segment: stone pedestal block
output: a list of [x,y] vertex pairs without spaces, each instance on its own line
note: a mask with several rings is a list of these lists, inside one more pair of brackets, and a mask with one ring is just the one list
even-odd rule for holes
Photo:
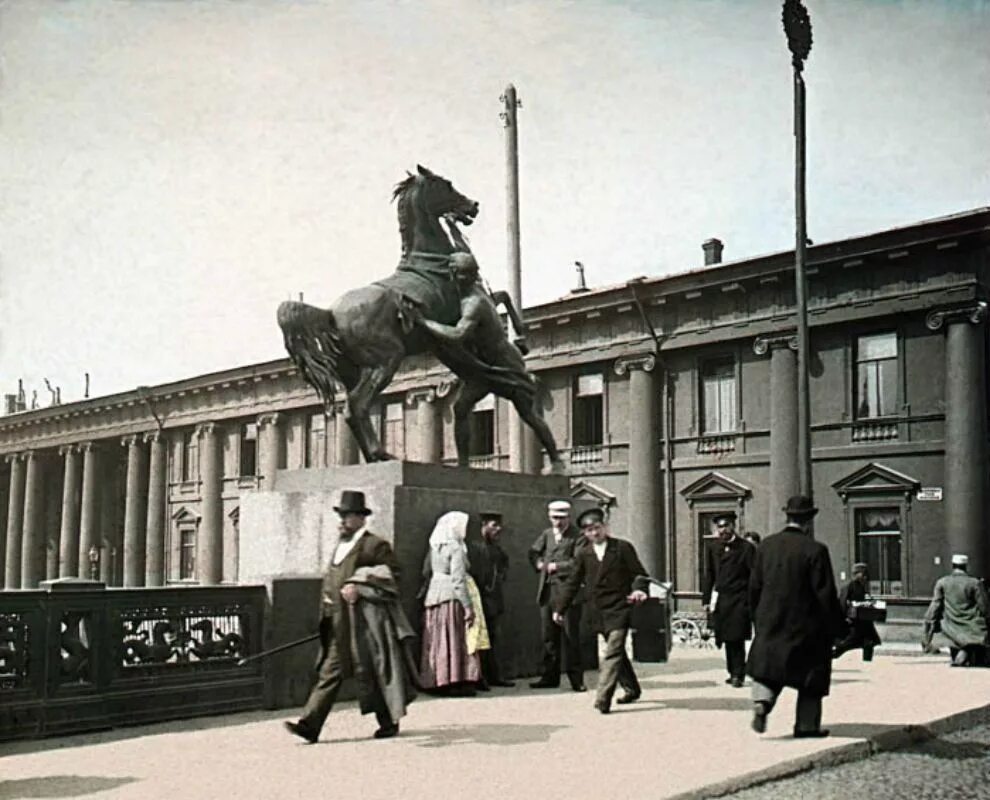
[[[368,521],[368,529],[393,543],[401,568],[400,583],[405,609],[415,627],[420,628],[422,611],[416,599],[429,537],[437,517],[450,510],[470,512],[469,538],[478,539],[480,511],[497,511],[503,515],[502,545],[510,559],[502,633],[501,659],[507,676],[536,674],[542,649],[536,596],[537,576],[527,560],[528,547],[547,524],[546,503],[571,496],[566,476],[539,476],[396,461],[319,469],[277,471],[274,491],[243,496],[240,517],[240,582],[268,585],[271,607],[266,630],[266,647],[273,647],[314,631],[319,612],[320,575],[331,555],[330,548],[336,538],[337,515],[332,511],[342,489],[363,490],[373,514]],[[307,646],[295,657],[266,663],[274,706],[299,704],[298,686],[310,687],[313,653]],[[312,629],[298,630],[299,618],[311,619]]]

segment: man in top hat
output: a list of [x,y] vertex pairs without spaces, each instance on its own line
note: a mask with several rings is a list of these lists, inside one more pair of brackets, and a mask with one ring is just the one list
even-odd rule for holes
[[[333,507],[339,516],[338,539],[332,550],[333,554],[323,577],[323,616],[320,627],[322,649],[318,662],[318,676],[298,722],[285,722],[285,728],[310,743],[315,743],[345,678],[355,677],[360,670],[365,675],[376,675],[375,663],[354,664],[351,632],[352,606],[361,602],[361,589],[352,581],[356,571],[362,568],[387,566],[394,584],[398,583],[399,565],[391,546],[386,540],[368,531],[366,527],[367,517],[373,513],[366,506],[364,492],[345,490],[341,493],[340,504]],[[362,711],[374,711],[379,724],[374,738],[391,738],[399,732],[399,720],[390,710],[382,691],[393,679],[380,675],[368,683],[371,687],[369,696],[362,699]]]
[[749,581],[756,549],[753,545],[735,534],[735,512],[718,513],[713,522],[717,538],[705,551],[707,565],[703,587],[703,602],[709,612],[717,646],[724,646],[728,678],[726,682],[737,688],[743,686],[745,674],[745,642],[750,639],[752,628],[748,594]]
[[504,587],[507,576],[509,563],[507,555],[499,543],[502,527],[502,516],[499,512],[485,511],[480,513],[481,525],[481,541],[470,540],[468,544],[470,573],[478,586],[490,644],[490,648],[481,651],[482,675],[487,686],[510,687],[515,683],[503,679],[499,661],[500,620],[505,610]]
[[574,567],[554,603],[554,621],[564,625],[568,609],[583,585],[588,593],[592,628],[606,639],[605,653],[601,665],[594,707],[604,714],[610,713],[612,699],[617,683],[623,687],[625,693],[616,701],[621,704],[632,703],[640,697],[641,689],[626,650],[626,641],[630,623],[632,605],[646,601],[649,578],[632,544],[624,540],[611,537],[602,508],[592,508],[578,515],[578,524],[589,544],[576,552]]
[[572,603],[564,616],[562,626],[553,622],[553,611],[565,582],[573,572],[576,550],[583,545],[583,537],[571,521],[571,503],[559,499],[548,504],[550,527],[541,532],[529,550],[529,560],[539,575],[537,599],[540,607],[544,650],[541,677],[529,686],[533,688],[559,688],[563,657],[572,690],[579,692],[587,691],[583,680],[580,646],[580,629],[581,607],[580,599]]
[[882,642],[873,621],[856,618],[853,613],[854,603],[866,601],[868,592],[868,564],[861,562],[853,564],[851,580],[844,584],[839,593],[840,606],[845,613],[849,629],[845,637],[836,643],[833,653],[833,658],[837,658],[849,650],[862,648],[864,661],[872,661],[874,648]]
[[810,498],[798,495],[790,498],[784,508],[786,524],[782,531],[765,538],[757,549],[750,578],[749,591],[755,629],[755,636],[749,652],[747,670],[753,680],[752,697],[754,704],[752,727],[758,733],[765,732],[767,719],[783,687],[791,687],[798,691],[796,718],[793,733],[795,738],[828,736],[828,730],[821,728],[822,699],[830,691],[831,643],[845,631],[844,616],[839,605],[829,552],[826,546],[811,537],[812,521],[817,512]]
[[975,666],[985,664],[988,641],[988,626],[987,621],[988,603],[985,589],[981,581],[968,573],[968,557],[964,554],[954,554],[951,560],[952,572],[938,579],[934,588],[933,597],[925,616],[925,630],[923,644],[926,650],[930,649],[931,639],[937,625],[941,625],[941,633],[950,641],[951,666]]

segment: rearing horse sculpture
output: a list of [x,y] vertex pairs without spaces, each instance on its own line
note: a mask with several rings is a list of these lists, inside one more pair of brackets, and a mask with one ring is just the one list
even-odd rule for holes
[[439,220],[447,215],[468,226],[478,214],[479,204],[458,192],[448,180],[419,165],[417,173],[397,184],[392,197],[397,203],[403,255],[396,273],[385,279],[344,293],[328,310],[293,301],[280,303],[277,314],[286,348],[305,380],[315,388],[328,414],[333,414],[336,385],[343,386],[348,397],[344,416],[366,461],[370,462],[392,458],[381,445],[369,418],[370,406],[390,382],[405,356],[432,350],[432,341],[423,331],[414,328],[408,313],[410,299],[418,304],[426,317],[449,323],[455,322],[459,314],[458,295],[446,264],[454,248]]

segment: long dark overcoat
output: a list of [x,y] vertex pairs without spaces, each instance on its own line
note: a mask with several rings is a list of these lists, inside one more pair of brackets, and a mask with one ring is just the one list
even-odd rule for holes
[[831,648],[833,640],[845,630],[844,616],[839,604],[829,552],[825,545],[813,539],[796,526],[788,526],[779,533],[766,538],[757,548],[749,585],[750,601],[755,629],[755,636],[748,655],[747,672],[752,678],[763,683],[792,687],[811,695],[824,696],[830,692]]
[[707,606],[711,599],[713,588],[717,593],[716,606],[711,616],[711,623],[716,639],[716,643],[748,641],[751,637],[752,625],[749,601],[749,581],[755,557],[756,548],[749,542],[737,536],[728,542],[717,540],[711,543],[706,551],[708,566],[703,593],[703,602]]

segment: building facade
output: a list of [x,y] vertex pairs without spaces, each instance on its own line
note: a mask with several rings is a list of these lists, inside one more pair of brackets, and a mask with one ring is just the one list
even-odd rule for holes
[[[700,597],[705,542],[714,513],[735,510],[741,531],[775,532],[783,523],[780,507],[797,489],[797,427],[793,252],[721,263],[720,242],[705,243],[707,265],[694,271],[580,292],[526,310],[531,350],[528,362],[543,384],[547,418],[569,464],[573,494],[608,506],[615,533],[633,540],[656,575],[672,580],[679,600],[689,606]],[[921,603],[954,552],[967,552],[977,574],[987,574],[987,298],[990,209],[978,210],[809,248],[810,385],[816,536],[829,545],[839,579],[860,559],[870,564],[874,592],[901,604]],[[356,464],[358,451],[340,416],[327,418],[289,360],[278,360],[118,394],[0,416],[0,563],[5,589],[31,588],[47,577],[81,575],[124,586],[238,582],[239,497],[270,486],[276,469]],[[410,358],[384,396],[375,421],[390,453],[409,460],[453,462],[452,377],[431,357]],[[472,464],[478,468],[509,469],[509,406],[491,396],[477,405],[472,422]],[[510,531],[506,534],[529,537],[536,531]]]

